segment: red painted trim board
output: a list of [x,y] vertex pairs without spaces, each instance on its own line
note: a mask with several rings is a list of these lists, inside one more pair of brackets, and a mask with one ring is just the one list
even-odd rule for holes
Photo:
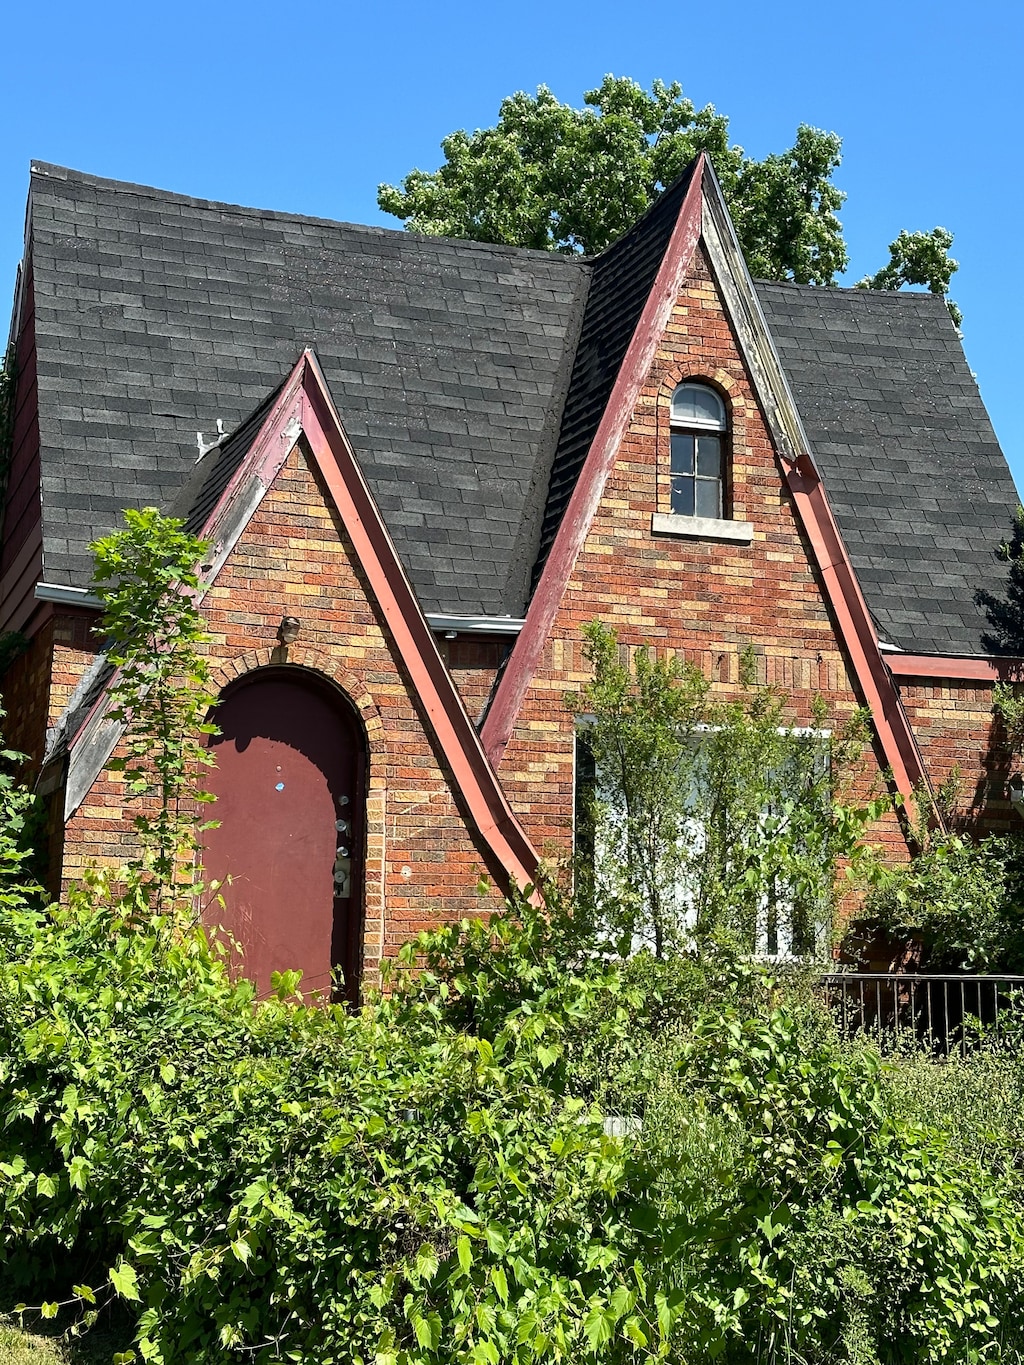
[[928,785],[927,774],[913,733],[880,651],[874,626],[819,475],[812,460],[804,455],[793,465],[782,460],[784,476],[821,573],[826,598],[835,617],[841,639],[846,648],[855,675],[872,718],[897,790],[908,799],[917,785]]
[[495,693],[481,731],[484,750],[494,770],[500,764],[524,698],[532,680],[568,582],[591,525],[641,389],[687,273],[700,236],[704,156],[702,152],[693,170],[691,180],[656,278],[622,362],[610,396],[528,608],[526,619]]
[[1024,674],[1024,659],[1016,657],[985,656],[967,657],[926,655],[902,653],[883,653],[883,658],[893,677],[900,679],[923,678],[939,680],[990,683],[1019,680]]

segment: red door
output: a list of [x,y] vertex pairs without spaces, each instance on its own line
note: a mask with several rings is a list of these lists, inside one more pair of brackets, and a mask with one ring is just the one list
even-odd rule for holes
[[244,952],[240,969],[268,993],[272,971],[302,970],[302,992],[332,993],[332,969],[344,973],[344,986],[334,992],[355,999],[358,981],[362,870],[364,745],[360,721],[341,695],[314,675],[295,668],[263,668],[227,687],[211,716],[221,733],[210,740],[217,762],[206,784],[218,799],[209,812],[221,824],[204,836],[206,881],[218,880],[224,904],[210,904],[205,919],[228,930]]

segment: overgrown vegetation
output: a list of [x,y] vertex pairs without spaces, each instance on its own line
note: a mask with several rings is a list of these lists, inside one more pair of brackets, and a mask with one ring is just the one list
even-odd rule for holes
[[8,346],[0,365],[0,486],[5,483],[10,460],[11,444],[13,437],[16,378],[16,350],[13,340]]
[[[914,1362],[1024,1363],[1024,1174],[1021,1159],[1024,1068],[1018,1043],[943,1064],[915,1056],[884,1058],[866,1042],[842,1041],[805,978],[744,956],[728,917],[708,921],[699,941],[664,935],[657,946],[615,957],[600,917],[549,892],[544,910],[520,901],[490,919],[447,925],[409,944],[387,995],[370,997],[359,1010],[302,1002],[297,973],[283,972],[269,1001],[229,974],[226,955],[185,915],[175,856],[141,862],[118,879],[93,874],[58,907],[41,908],[24,878],[19,827],[29,798],[0,782],[0,1283],[28,1304],[24,1319],[83,1329],[128,1326],[114,1362],[401,1365],[667,1360],[680,1365],[910,1365]],[[625,670],[605,633],[594,630],[596,732],[618,706],[631,753],[669,770],[691,752],[678,728],[709,702],[692,676],[649,659]],[[777,695],[756,693],[721,725],[775,768],[787,751]],[[743,900],[746,844],[714,872],[725,898],[731,876]],[[829,829],[835,821],[834,778],[810,806]],[[123,557],[118,589],[129,612],[132,576]],[[165,593],[178,595],[182,575],[164,560]],[[792,858],[798,862],[808,835],[796,821]],[[645,720],[634,696],[661,708]],[[820,762],[795,770],[818,783]]]
[[866,716],[858,712],[835,728],[819,698],[803,727],[792,724],[786,694],[755,682],[756,659],[749,650],[741,659],[739,687],[727,701],[715,696],[700,670],[675,658],[656,658],[644,647],[627,657],[613,632],[596,621],[586,628],[585,655],[593,669],[593,681],[565,702],[580,719],[579,743],[592,765],[592,778],[581,802],[585,836],[576,875],[580,903],[623,954],[645,944],[659,957],[728,934],[744,951],[780,956],[813,955],[831,946],[832,911],[839,880],[836,869],[862,859],[862,834],[888,804],[884,799],[858,806],[850,801],[846,783],[867,739]]
[[[922,971],[958,973],[962,972],[1024,975],[1024,840],[1018,828],[1001,835],[978,836],[960,826],[957,811],[960,775],[956,768],[934,800],[919,792],[912,827],[916,855],[908,862],[891,863],[878,859],[866,859],[863,909],[866,920],[896,939],[912,946]],[[997,683],[993,697],[993,723],[997,742],[1012,762],[1019,762],[1024,751],[1024,701],[1013,684]],[[936,805],[943,811],[945,830],[932,818]]]
[[[415,947],[426,970],[355,1014],[283,999],[257,1004],[196,929],[178,934],[136,902],[104,903],[99,883],[46,919],[23,910],[6,920],[0,969],[1,1210],[6,1266],[25,1286],[88,1313],[118,1296],[137,1310],[140,1354],[158,1361],[536,1361],[1019,1361],[1024,1262],[1019,1161],[1020,1063],[996,1053],[942,1072],[927,1089],[867,1046],[843,1044],[810,998],[763,967],[727,954],[610,964],[593,955],[569,912],[518,906],[488,924],[468,922],[424,937]],[[979,1076],[1002,1087],[1002,1103],[978,1115]],[[633,1119],[624,1137],[606,1137],[601,1116],[610,1112]]]
[[103,630],[109,663],[116,670],[110,688],[108,718],[124,727],[124,736],[109,769],[122,772],[127,796],[138,799],[133,822],[140,852],[135,868],[150,877],[158,910],[195,896],[194,862],[204,824],[197,818],[197,807],[214,800],[202,787],[200,774],[215,761],[202,739],[216,730],[205,718],[215,698],[209,689],[209,664],[200,647],[207,637],[196,599],[199,583],[196,569],[207,546],[186,531],[183,522],[150,508],[125,511],[125,527],[94,543],[96,589],[104,604]]
[[865,915],[897,939],[918,941],[922,971],[1024,974],[1024,845],[1018,834],[976,840],[956,832],[928,838],[919,854],[907,864],[875,863],[864,903]]

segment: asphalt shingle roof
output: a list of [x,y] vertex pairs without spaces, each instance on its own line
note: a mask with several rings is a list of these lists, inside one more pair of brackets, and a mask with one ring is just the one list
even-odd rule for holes
[[36,164],[32,173],[31,210],[42,465],[44,572],[48,581],[87,586],[91,571],[89,541],[114,526],[124,505],[171,505],[197,459],[196,430],[210,438],[220,417],[229,430],[241,423],[291,369],[306,344],[314,347],[356,452],[426,611],[520,615],[524,609],[588,269],[581,261],[551,254],[440,239],[223,205]]
[[655,280],[690,183],[692,167],[666,191],[647,214],[626,235],[593,260],[590,285],[553,463],[541,534],[537,574],[553,540],[599,424],[629,344]]
[[[251,425],[307,345],[315,350],[364,471],[426,612],[522,616],[534,566],[550,545],[661,258],[687,182],[679,181],[623,240],[594,260],[409,234],[213,203],[37,164],[32,171],[31,216],[42,471],[44,574],[49,582],[88,586],[91,570],[88,541],[112,528],[125,505],[187,506],[198,516],[251,438]],[[1018,497],[946,309],[937,297],[771,284],[756,286],[844,536],[883,639],[912,651],[970,654],[986,649],[986,619],[973,600],[978,588],[1001,596],[1005,567],[996,556]],[[218,417],[238,435],[196,470],[196,431],[212,437]]]
[[1018,495],[945,304],[929,293],[806,287],[759,281],[757,289],[841,531],[882,638],[911,652],[969,654],[989,651],[987,618],[974,599],[978,589],[1003,597],[1006,567],[998,555],[1000,543],[1009,538]]

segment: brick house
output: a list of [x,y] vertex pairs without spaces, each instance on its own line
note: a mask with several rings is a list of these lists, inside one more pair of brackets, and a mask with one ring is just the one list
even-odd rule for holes
[[[874,751],[864,785],[937,786],[957,763],[966,777],[968,817],[985,829],[1016,819],[1007,798],[1008,759],[992,721],[991,689],[1017,662],[994,653],[978,594],[1006,591],[1000,547],[1018,497],[943,301],[932,296],[752,282],[745,269],[713,171],[701,157],[625,237],[593,260],[448,240],[221,205],[36,164],[12,327],[17,377],[3,500],[0,627],[32,642],[3,678],[9,742],[28,752],[51,809],[54,879],[124,855],[130,837],[118,778],[106,768],[120,735],[105,713],[107,680],[87,546],[130,506],[156,505],[180,514],[212,547],[200,573],[221,702],[212,873],[231,876],[224,913],[261,972],[297,961],[314,987],[340,962],[351,982],[438,915],[478,911],[481,872],[497,893],[573,847],[575,723],[562,694],[586,680],[580,626],[599,616],[628,644],[646,643],[693,659],[727,694],[745,646],[755,647],[761,679],[787,691],[793,724],[807,724],[818,693],[839,716],[864,703],[874,716]],[[903,836],[894,818],[882,834],[896,847]]]

